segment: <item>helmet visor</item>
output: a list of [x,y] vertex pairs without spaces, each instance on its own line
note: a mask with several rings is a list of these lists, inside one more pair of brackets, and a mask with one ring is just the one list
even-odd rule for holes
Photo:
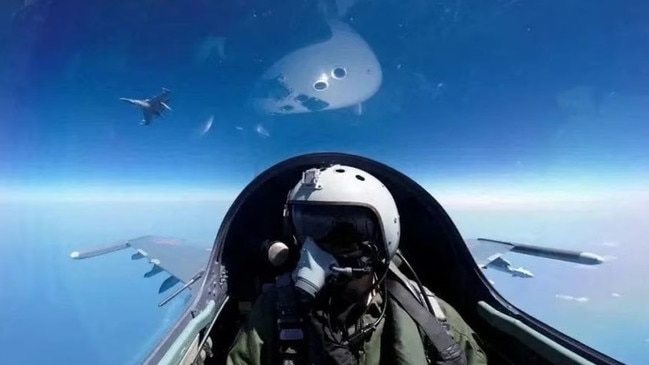
[[361,242],[368,241],[378,243],[380,239],[380,227],[375,213],[369,208],[361,206],[344,205],[300,204],[295,204],[290,207],[294,230],[299,242],[303,242],[309,236],[324,250],[334,255],[341,255],[359,251]]

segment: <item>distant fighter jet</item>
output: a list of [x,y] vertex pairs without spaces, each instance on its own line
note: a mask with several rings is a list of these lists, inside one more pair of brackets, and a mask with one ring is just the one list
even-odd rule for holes
[[152,98],[142,100],[136,99],[120,98],[120,100],[125,101],[132,104],[142,108],[143,114],[143,118],[140,124],[143,125],[149,125],[151,121],[155,116],[163,118],[163,112],[167,110],[171,111],[171,109],[167,103],[169,102],[169,96],[170,90],[162,87],[162,92],[156,96]]
[[[464,239],[443,209],[431,195],[407,176],[383,164],[358,156],[339,153],[316,153],[294,157],[276,164],[257,176],[236,198],[222,222],[211,249],[188,245],[181,239],[158,236],[141,236],[102,248],[71,252],[71,259],[85,259],[129,248],[135,250],[132,259],[147,259],[153,266],[144,276],[148,278],[163,272],[170,275],[160,283],[159,293],[167,291],[179,283],[183,284],[158,304],[162,307],[185,289],[190,292],[186,310],[169,330],[152,348],[142,364],[155,365],[223,364],[225,355],[248,311],[265,285],[274,282],[278,270],[292,271],[291,260],[286,260],[285,267],[272,263],[279,258],[270,248],[279,241],[275,238],[282,229],[281,215],[288,190],[293,188],[296,179],[306,168],[337,163],[358,167],[379,178],[391,191],[399,208],[401,229],[400,249],[425,286],[449,302],[466,304],[458,307],[461,315],[473,318],[486,348],[499,350],[490,354],[496,363],[528,363],[532,357],[537,364],[620,364],[614,360],[580,343],[570,340],[558,330],[546,325],[540,327],[533,317],[519,311],[497,295],[481,271],[487,267],[497,268],[516,276],[528,277],[532,274],[523,269],[513,269],[501,256],[509,251],[588,265],[600,264],[604,261],[596,254],[485,239]],[[520,341],[520,346],[511,346],[512,341]]]

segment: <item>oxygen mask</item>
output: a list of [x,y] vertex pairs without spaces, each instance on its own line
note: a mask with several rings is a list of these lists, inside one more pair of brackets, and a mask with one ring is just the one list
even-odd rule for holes
[[302,246],[298,263],[293,273],[293,278],[296,288],[304,295],[303,300],[308,301],[313,300],[322,289],[327,286],[338,286],[344,284],[354,278],[366,275],[372,273],[371,263],[368,257],[364,256],[359,256],[359,253],[344,255],[338,258],[332,254],[322,249],[311,237],[307,237]]
[[355,206],[327,205],[303,205],[293,205],[291,214],[297,240],[302,243],[299,260],[293,275],[296,288],[306,295],[306,299],[313,299],[326,286],[331,284],[335,286],[345,283],[353,278],[370,274],[377,251],[373,243],[378,236],[377,224],[371,213],[365,207]]

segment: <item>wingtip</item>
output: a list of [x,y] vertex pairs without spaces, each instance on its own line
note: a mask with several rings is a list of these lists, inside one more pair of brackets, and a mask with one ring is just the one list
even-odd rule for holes
[[583,261],[588,264],[601,264],[605,262],[604,258],[596,254],[588,252],[583,252],[579,254],[579,255],[582,260]]
[[78,259],[80,255],[79,251],[74,251],[72,252],[71,252],[69,256],[70,256],[70,258],[74,259]]

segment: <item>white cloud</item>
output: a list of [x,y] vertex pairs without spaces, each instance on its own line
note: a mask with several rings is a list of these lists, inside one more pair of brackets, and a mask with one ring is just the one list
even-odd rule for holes
[[562,294],[556,294],[555,297],[561,299],[571,301],[576,301],[582,303],[588,302],[590,299],[586,297],[576,297],[568,295]]
[[591,202],[587,197],[571,196],[563,196],[559,194],[546,193],[534,194],[508,192],[500,193],[496,191],[492,193],[474,193],[468,192],[459,194],[439,192],[440,193],[432,193],[443,206],[451,208],[498,210],[520,209],[525,210],[569,208]]
[[618,259],[618,257],[613,255],[606,255],[601,258],[603,258],[605,262],[616,260]]
[[154,186],[125,186],[117,189],[109,187],[96,187],[86,186],[75,188],[25,189],[15,188],[6,188],[0,187],[0,201],[7,202],[149,202],[154,201],[158,202],[205,201],[225,201],[234,200],[240,191],[233,190],[183,187],[170,187],[166,188]]
[[[580,182],[578,178],[573,182],[558,181],[548,178],[531,177],[518,179],[499,177],[488,179],[480,177],[481,184],[449,182],[440,181],[436,182],[422,183],[422,186],[446,208],[461,209],[504,210],[561,210],[565,211],[586,210],[591,210],[614,201],[617,207],[628,206],[638,206],[649,202],[649,189],[638,184],[618,190],[610,189],[612,184],[597,186]],[[611,241],[606,244],[619,244]]]
[[618,293],[614,292],[610,294],[612,295],[610,296],[615,297],[620,297],[622,296]]
[[621,244],[619,242],[615,241],[606,241],[601,244],[602,245],[606,247],[617,247]]

